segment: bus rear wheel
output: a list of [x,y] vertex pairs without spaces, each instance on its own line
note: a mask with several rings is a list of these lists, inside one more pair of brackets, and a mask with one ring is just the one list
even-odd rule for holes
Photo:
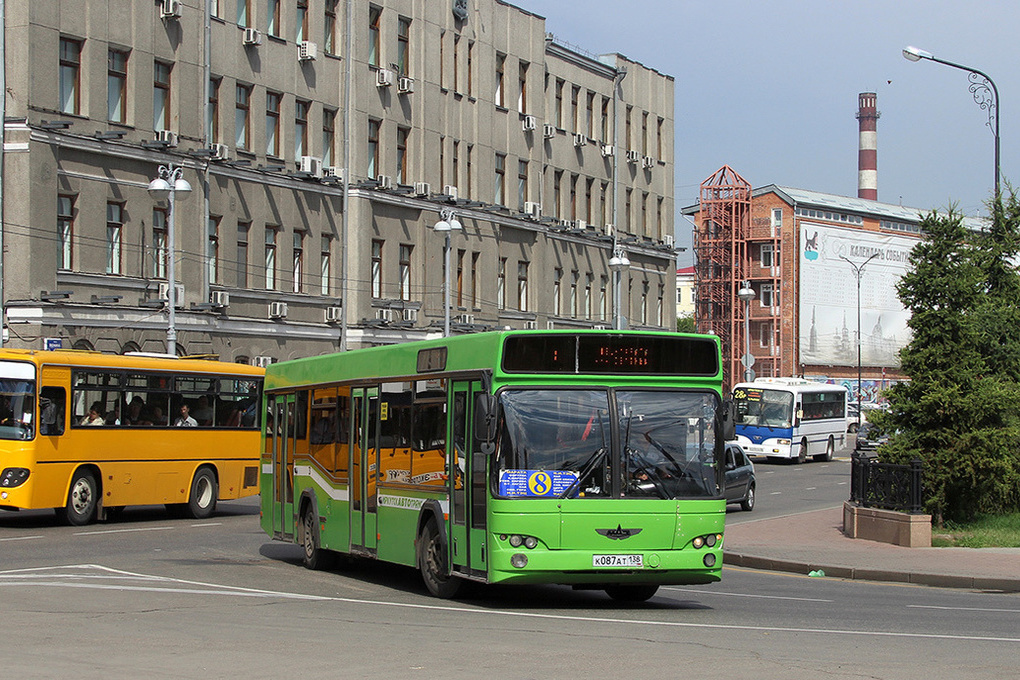
[[825,453],[814,456],[814,460],[818,462],[828,462],[833,459],[834,449],[834,439],[830,436],[827,443]]
[[77,470],[72,480],[66,505],[60,516],[69,524],[76,526],[82,526],[94,522],[97,516],[99,495],[97,482],[94,475],[89,470]]
[[615,585],[606,587],[605,591],[610,598],[617,601],[634,603],[646,601],[655,595],[659,587],[658,585]]
[[447,548],[440,534],[434,519],[428,519],[419,537],[417,545],[417,558],[419,569],[426,587],[433,596],[444,599],[451,599],[457,595],[463,584],[460,578],[451,575],[448,568],[447,553]]
[[187,505],[187,512],[193,519],[205,519],[211,516],[215,509],[218,496],[218,487],[215,476],[211,469],[206,466],[198,470],[193,479]]

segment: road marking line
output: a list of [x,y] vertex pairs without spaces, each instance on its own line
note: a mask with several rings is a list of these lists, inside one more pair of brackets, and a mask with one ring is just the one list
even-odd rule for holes
[[[726,630],[779,633],[832,635],[832,636],[893,638],[1020,643],[1020,637],[1005,637],[904,632],[742,625],[596,617],[463,607],[459,606],[405,603],[331,596],[317,596],[222,585],[134,573],[97,565],[68,565],[64,567],[38,568],[0,572],[0,585],[25,585],[12,581],[5,581],[3,577],[54,569],[96,569],[113,575],[134,577],[146,581],[158,581],[193,586],[189,588],[173,588],[100,586],[101,589],[156,591],[170,593],[218,594],[243,597],[260,597],[327,602],[464,614],[473,614],[485,617],[510,617],[569,622],[606,623],[616,625],[640,625],[667,628]],[[97,587],[84,584],[54,584],[72,587]],[[28,583],[43,585],[47,583],[37,581]],[[196,587],[217,589],[201,590]]]
[[817,490],[817,487],[808,487],[804,490]]
[[998,613],[1020,613],[1020,609],[1004,609],[982,608],[957,607],[941,606],[915,605],[907,605],[907,608],[930,609],[938,610],[959,611],[989,612]]
[[78,532],[72,535],[79,536],[86,536],[110,534],[125,533],[140,532],[153,531],[170,530],[175,527],[166,526],[164,527],[150,527],[142,528],[124,529],[106,530],[86,532]]
[[10,537],[8,538],[0,538],[0,542],[10,541],[29,540],[44,538],[41,534],[37,536]]
[[666,587],[665,590],[681,592],[692,592],[702,594],[764,599],[825,603],[834,603],[835,600],[823,599],[765,595],[702,590],[676,587]]
[[213,522],[211,523],[203,523],[189,525],[192,527],[201,528],[207,527],[222,526],[223,522]]

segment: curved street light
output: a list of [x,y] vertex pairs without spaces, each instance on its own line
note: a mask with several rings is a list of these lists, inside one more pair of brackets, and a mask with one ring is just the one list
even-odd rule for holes
[[750,312],[750,303],[755,299],[756,294],[749,281],[745,281],[742,287],[736,293],[738,299],[744,302],[745,307],[744,326],[745,354],[742,360],[744,367],[744,382],[752,382],[754,378],[753,373],[753,358],[750,351],[749,320]]
[[938,58],[928,51],[912,46],[908,46],[902,50],[903,57],[910,61],[915,62],[925,59],[967,72],[970,83],[969,89],[980,108],[988,111],[988,120],[987,125],[993,130],[994,140],[994,199],[998,201],[1000,190],[1000,144],[999,121],[999,97],[996,85],[988,75],[976,69]]
[[150,182],[147,189],[151,197],[157,201],[168,200],[167,233],[167,255],[168,301],[167,354],[176,355],[176,336],[175,317],[176,301],[174,238],[175,203],[178,192],[183,199],[191,192],[192,187],[182,176],[184,168],[168,165],[158,167],[159,176]]
[[612,257],[608,261],[609,268],[614,272],[614,330],[623,330],[622,292],[622,279],[623,271],[630,267],[630,262],[626,252],[622,247],[615,246]]
[[444,337],[450,337],[450,260],[451,240],[450,236],[452,231],[460,231],[462,227],[453,210],[441,210],[440,221],[433,226],[434,231],[445,234],[444,253]]
[[861,305],[860,292],[861,280],[864,267],[874,258],[878,256],[878,251],[867,258],[864,262],[859,265],[856,264],[843,255],[839,257],[848,262],[855,272],[857,283],[857,351],[858,359],[857,402],[858,406],[857,421],[857,426],[859,431],[861,424],[861,415],[862,393],[861,389],[862,381],[861,329]]

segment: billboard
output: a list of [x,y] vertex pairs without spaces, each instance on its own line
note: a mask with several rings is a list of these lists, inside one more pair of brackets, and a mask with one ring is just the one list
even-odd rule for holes
[[853,264],[859,267],[866,261],[860,284],[861,365],[869,367],[899,367],[898,351],[910,341],[909,315],[898,299],[895,287],[901,276],[908,271],[910,253],[918,238],[805,222],[800,222],[800,281],[799,334],[800,364],[808,365],[858,366],[857,341],[858,322],[857,277]]

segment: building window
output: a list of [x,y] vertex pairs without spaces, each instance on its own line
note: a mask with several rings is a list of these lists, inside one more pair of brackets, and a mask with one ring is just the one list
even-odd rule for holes
[[275,92],[267,92],[266,101],[266,154],[269,156],[280,157],[280,108],[282,95]]
[[292,270],[292,292],[299,293],[303,292],[303,279],[304,273],[303,250],[304,233],[296,230],[293,235]]
[[331,237],[324,235],[321,237],[320,254],[320,294],[324,296],[329,296],[331,288],[330,284],[331,276]]
[[214,143],[219,141],[219,90],[221,82],[221,78],[210,78],[208,85],[208,118],[206,122],[206,133],[208,143]]
[[605,321],[608,315],[607,276],[600,276],[599,303],[599,317],[601,321]]
[[152,217],[152,262],[150,276],[154,278],[167,278],[167,210],[157,208],[153,210]]
[[324,108],[323,113],[322,140],[322,163],[324,167],[329,167],[334,165],[333,158],[333,152],[335,141],[335,126],[336,110]]
[[369,29],[368,45],[369,49],[368,62],[370,66],[378,67],[380,64],[380,29],[381,9],[372,5],[369,9]]
[[562,79],[557,79],[555,83],[554,100],[554,119],[556,127],[562,129],[563,127],[563,91],[565,83]]
[[308,32],[308,0],[297,0],[296,5],[296,26],[297,30],[296,37],[296,42],[300,43],[307,40]]
[[470,98],[474,93],[473,84],[473,63],[474,41],[468,41],[466,61],[467,93]]
[[153,99],[153,130],[158,131],[170,129],[170,80],[172,65],[164,62],[155,61],[154,66]]
[[457,252],[456,269],[456,304],[459,308],[463,306],[464,282],[464,261],[465,251],[461,249]]
[[658,288],[658,295],[656,301],[656,325],[661,327],[663,324],[663,312],[664,290],[664,286],[660,285]]
[[588,138],[594,139],[594,107],[595,93],[589,92],[587,95],[585,118],[585,132]]
[[408,179],[407,168],[407,148],[410,129],[403,127],[398,127],[397,132],[397,179],[397,184],[406,184]]
[[579,176],[573,173],[570,178],[569,193],[569,208],[570,206],[569,215],[571,221],[576,221],[577,217],[577,207],[576,203],[577,199],[577,187]]
[[250,5],[252,0],[237,0],[237,25],[243,27],[251,27],[250,20],[252,14]]
[[58,238],[60,253],[60,268],[68,270],[73,269],[73,238],[74,234],[73,223],[73,196],[58,196],[57,215]]
[[405,76],[410,76],[410,60],[411,56],[409,43],[411,20],[401,16],[398,20],[397,33],[397,69],[399,74]]
[[110,49],[108,53],[108,121],[122,123],[126,123],[127,62],[128,56],[126,52]]
[[275,290],[277,281],[276,270],[277,231],[276,227],[267,225],[265,229],[264,248],[265,288],[269,290]]
[[497,153],[495,157],[494,192],[494,204],[499,205],[504,205],[505,175],[505,169],[506,155]]
[[632,234],[634,233],[631,220],[632,214],[632,198],[633,190],[629,188],[625,192],[625,209],[624,213],[625,227],[625,232]]
[[238,84],[235,89],[236,102],[235,105],[235,122],[236,148],[246,150],[250,149],[250,107],[251,87],[249,86]]
[[473,145],[468,144],[466,148],[466,175],[464,198],[470,198],[472,194],[472,186],[473,182],[472,177],[472,173]]
[[280,29],[281,25],[280,16],[280,0],[267,0],[267,35],[275,37],[280,37]]
[[[459,152],[460,144],[459,140],[453,140],[452,145],[452,156],[451,160],[452,168],[452,179],[454,186],[459,186]],[[464,192],[461,197],[466,197],[466,192]]]
[[236,266],[237,276],[236,283],[239,288],[248,288],[248,245],[251,222],[237,222],[237,243]]
[[523,213],[525,206],[528,196],[528,162],[525,160],[519,160],[518,167],[518,209]]
[[571,89],[571,115],[572,131],[575,133],[579,133],[581,129],[579,115],[579,105],[580,87],[574,85]]
[[506,308],[506,278],[507,258],[503,257],[498,260],[497,281],[497,304],[499,309],[502,310]]
[[592,292],[593,278],[592,274],[588,273],[585,278],[584,301],[584,310],[585,318],[590,319],[592,318],[593,310]]
[[453,37],[453,52],[452,56],[453,74],[453,86],[454,92],[460,92],[460,76],[459,53],[459,46],[460,36],[456,34]]
[[561,299],[562,293],[562,286],[563,270],[559,268],[554,269],[553,292],[553,314],[559,317],[562,313]]
[[603,96],[601,106],[601,140],[603,144],[608,144],[610,139],[609,135],[610,121],[610,99]]
[[59,86],[60,110],[64,113],[79,115],[81,109],[80,96],[80,60],[82,42],[67,38],[61,38],[59,44]]
[[771,230],[771,236],[776,237],[780,232],[782,224],[783,214],[783,210],[779,208],[772,209]]
[[649,156],[648,135],[648,112],[642,112],[641,131],[641,151],[644,156]]
[[495,79],[495,85],[494,102],[497,107],[505,107],[504,77],[505,73],[505,63],[506,55],[497,52],[496,56]]
[[663,139],[664,119],[660,117],[657,120],[656,143],[656,149],[657,157],[660,161],[665,159],[663,152]]
[[562,215],[561,208],[562,204],[561,187],[563,179],[563,170],[554,171],[553,180],[553,216],[557,219],[561,219]]
[[632,106],[626,106],[625,123],[625,143],[627,149],[634,149],[632,134]]
[[400,299],[406,301],[410,301],[411,279],[411,259],[413,246],[408,244],[401,244],[399,250],[399,275]]
[[219,235],[218,231],[220,218],[215,216],[210,216],[207,225],[208,251],[208,275],[209,283],[214,284],[219,283]]
[[477,252],[472,252],[471,257],[471,270],[470,293],[471,304],[473,308],[478,309],[480,302],[478,294],[478,266],[480,254]]
[[371,245],[371,296],[374,298],[382,298],[382,263],[383,241],[379,240],[372,240]]
[[528,276],[529,262],[518,262],[518,270],[517,303],[519,311],[528,311]]
[[377,177],[379,168],[379,145],[380,121],[372,119],[368,120],[368,148],[367,159],[368,161],[367,174],[369,178],[374,179]]
[[575,270],[571,272],[570,291],[570,316],[573,318],[577,318],[578,312],[578,289],[579,277],[578,272]]
[[770,268],[774,266],[774,258],[775,250],[773,244],[761,244],[760,249],[760,264],[762,268]]
[[337,16],[336,12],[337,0],[325,0],[324,17],[324,52],[327,54],[338,54],[337,35]]
[[588,224],[593,224],[593,194],[594,178],[587,178],[585,184],[585,219]]
[[527,83],[528,63],[520,62],[519,67],[519,89],[518,110],[520,114],[527,114]]
[[107,202],[106,270],[106,274],[121,274],[123,215],[123,204],[119,203]]
[[295,103],[295,160],[300,162],[301,156],[310,155],[308,141],[308,120],[310,105],[308,101],[297,100]]
[[763,348],[767,348],[771,346],[772,342],[772,326],[768,323],[759,324],[759,345]]
[[774,284],[763,284],[761,287],[760,303],[762,308],[779,307],[779,290]]

